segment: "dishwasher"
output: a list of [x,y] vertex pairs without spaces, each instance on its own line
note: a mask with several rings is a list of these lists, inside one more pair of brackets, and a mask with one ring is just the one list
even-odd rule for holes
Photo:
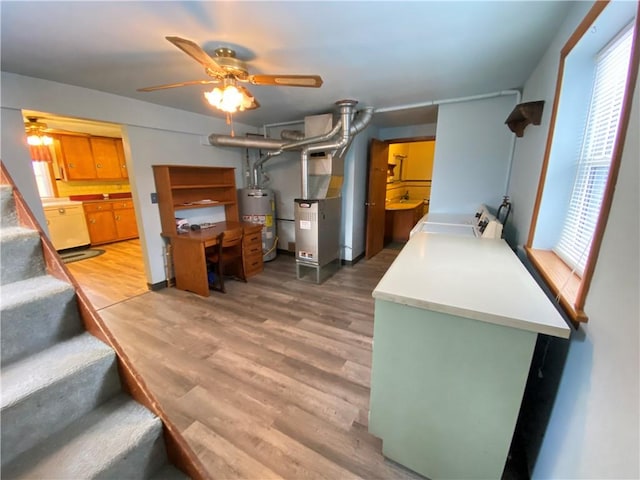
[[57,251],[90,245],[90,239],[82,202],[60,199],[42,201],[50,239],[54,247]]

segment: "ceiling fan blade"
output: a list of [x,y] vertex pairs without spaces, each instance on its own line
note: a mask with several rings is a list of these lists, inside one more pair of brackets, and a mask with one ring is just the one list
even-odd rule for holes
[[308,87],[319,88],[323,83],[322,78],[318,75],[252,75],[248,78],[250,83],[256,85],[294,86],[299,87]]
[[219,65],[198,45],[192,41],[175,36],[167,36],[165,38],[177,47],[197,61],[204,67],[208,74],[215,75],[225,75],[226,71]]
[[236,85],[236,88],[241,91],[245,94],[245,96],[252,98],[252,103],[251,105],[244,108],[244,110],[251,110],[259,108],[260,106],[259,102],[258,102],[250,91],[245,87],[240,85]]
[[137,91],[143,92],[147,92],[178,87],[196,85],[202,85],[217,84],[222,83],[218,80],[193,80],[195,81],[177,82],[179,83],[168,84],[153,86],[137,89]]

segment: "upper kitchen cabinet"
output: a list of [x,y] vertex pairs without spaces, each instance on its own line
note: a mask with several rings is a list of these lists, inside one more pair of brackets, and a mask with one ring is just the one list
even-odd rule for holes
[[96,178],[101,179],[118,179],[122,178],[121,168],[120,167],[121,163],[119,157],[115,138],[103,137],[91,137],[90,140],[94,163],[96,171]]
[[56,139],[56,147],[56,151],[63,178],[67,180],[91,180],[96,178],[96,171],[89,137],[85,136],[67,135],[59,135]]
[[121,138],[72,135],[57,135],[56,154],[65,180],[120,180],[128,178]]

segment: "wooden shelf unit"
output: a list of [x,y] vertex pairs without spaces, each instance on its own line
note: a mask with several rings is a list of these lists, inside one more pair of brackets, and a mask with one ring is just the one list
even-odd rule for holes
[[[216,167],[173,165],[153,165],[153,169],[161,218],[162,232],[166,234],[176,234],[175,212],[179,210],[217,207],[224,206],[226,221],[239,221],[236,186],[235,181],[235,167]],[[204,200],[211,200],[217,203],[194,204]]]

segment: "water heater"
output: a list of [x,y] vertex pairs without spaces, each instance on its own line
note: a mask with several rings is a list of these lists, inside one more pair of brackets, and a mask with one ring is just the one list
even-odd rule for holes
[[239,198],[240,216],[242,221],[263,224],[262,237],[263,261],[269,261],[275,259],[277,247],[277,241],[275,217],[275,201],[274,192],[269,189],[259,189],[245,188],[239,190]]

